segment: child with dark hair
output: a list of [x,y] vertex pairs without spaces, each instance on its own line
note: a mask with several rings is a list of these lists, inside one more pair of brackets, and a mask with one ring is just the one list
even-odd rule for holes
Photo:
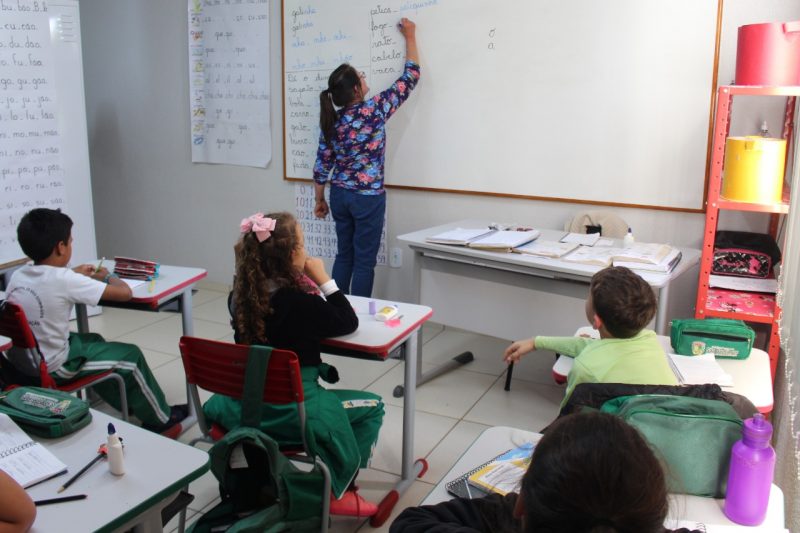
[[[386,122],[409,96],[421,75],[415,33],[415,24],[404,17],[398,26],[406,41],[406,61],[403,74],[386,90],[369,99],[365,99],[369,89],[364,74],[348,64],[341,64],[328,78],[328,88],[320,93],[320,139],[313,173],[316,201],[314,212],[317,217],[324,218],[330,212],[335,220],[338,248],[332,274],[338,285],[344,292],[369,297],[372,291],[374,273],[383,225],[386,201],[383,184],[386,143]],[[324,188],[330,178],[330,209],[325,201]]]
[[[32,210],[23,216],[17,228],[18,240],[23,251],[35,263],[19,269],[13,273],[6,291],[8,300],[22,307],[45,359],[49,372],[58,384],[110,370],[124,378],[129,408],[147,429],[161,433],[167,432],[188,415],[187,405],[169,406],[140,349],[134,345],[114,342],[106,342],[99,334],[79,334],[69,332],[70,313],[74,304],[97,305],[101,299],[109,301],[127,301],[133,296],[128,285],[106,269],[87,264],[77,266],[73,269],[67,268],[72,256],[72,219],[61,211],[41,208]],[[119,393],[115,383],[107,381],[93,386],[98,395],[115,408],[120,410]],[[15,365],[21,372],[37,377],[37,361],[15,361]]]
[[[307,416],[306,423],[309,447],[322,458],[331,470],[332,488],[331,514],[359,516],[372,516],[378,507],[359,496],[353,482],[359,469],[367,467],[382,424],[384,408],[380,397],[369,392],[338,389],[328,390],[319,384],[320,378],[332,384],[339,380],[337,370],[321,361],[321,339],[352,333],[358,326],[358,318],[346,297],[327,273],[321,259],[307,256],[302,229],[293,216],[286,212],[265,215],[258,213],[243,220],[240,227],[241,237],[235,246],[236,274],[230,299],[236,343],[265,345],[295,352],[300,362]],[[304,441],[297,432],[296,406],[263,404],[261,430],[283,445],[300,445]],[[228,429],[240,426],[241,402],[225,396],[215,395],[204,406],[204,412],[209,419]]]
[[502,496],[495,494],[479,499],[456,499],[431,506],[409,508],[402,512],[391,526],[390,533],[458,532],[515,533],[663,533],[668,509],[668,495],[664,472],[661,465],[646,441],[636,429],[617,417],[602,413],[581,413],[564,417],[553,423],[534,449],[530,465],[521,482],[519,492]]
[[586,315],[589,322],[600,334],[600,340],[581,337],[548,337],[540,336],[514,342],[505,350],[504,360],[509,363],[518,361],[523,355],[538,349],[554,351],[576,359],[567,379],[567,387],[561,407],[565,405],[576,386],[581,383],[613,383],[667,385],[676,385],[677,381],[654,331],[644,329],[655,315],[656,301],[652,289],[641,277],[624,267],[610,267],[597,272],[591,279],[589,297],[586,302]]

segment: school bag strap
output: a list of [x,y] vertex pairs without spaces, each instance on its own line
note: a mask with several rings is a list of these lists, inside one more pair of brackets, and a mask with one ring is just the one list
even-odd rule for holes
[[243,394],[241,400],[242,406],[241,425],[254,428],[259,428],[262,414],[263,388],[272,351],[271,347],[256,345],[252,345],[249,350],[245,378]]

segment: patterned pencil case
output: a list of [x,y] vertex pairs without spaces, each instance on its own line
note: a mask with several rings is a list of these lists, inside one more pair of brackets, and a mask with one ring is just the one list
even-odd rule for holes
[[771,235],[750,232],[732,231],[720,231],[716,234],[712,266],[712,274],[761,278],[768,278],[775,263],[781,261],[781,252]]

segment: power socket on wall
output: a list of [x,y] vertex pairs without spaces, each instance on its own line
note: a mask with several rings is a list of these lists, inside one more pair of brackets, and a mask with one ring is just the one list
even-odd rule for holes
[[389,263],[390,267],[396,268],[400,268],[402,265],[402,252],[401,248],[397,247],[393,247],[390,251]]

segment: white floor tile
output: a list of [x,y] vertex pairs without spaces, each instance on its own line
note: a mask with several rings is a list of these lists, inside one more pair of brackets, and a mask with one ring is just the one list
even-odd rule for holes
[[324,362],[336,367],[340,377],[340,381],[335,384],[330,385],[326,384],[327,388],[363,390],[398,365],[402,366],[400,361],[391,359],[383,361],[374,361],[326,354],[322,354],[322,358]]
[[464,420],[494,426],[507,426],[519,428],[531,431],[538,431],[544,428],[556,418],[563,395],[563,389],[556,386],[548,386],[536,384],[520,380],[512,380],[511,391],[504,391],[504,378],[499,378],[482,399],[464,416]]
[[501,339],[476,334],[453,328],[444,328],[446,329],[423,346],[423,363],[439,364],[445,362],[462,353],[468,351],[473,353],[475,360],[463,366],[467,370],[484,373],[494,376],[498,376],[505,370],[506,366],[502,359],[502,355],[509,342]]
[[[385,405],[385,415],[379,438],[375,448],[370,468],[399,475],[401,471],[401,455],[403,434],[402,413],[402,408],[390,405]],[[415,418],[414,458],[427,456],[430,452],[441,440],[448,431],[457,423],[457,419],[417,411]]]
[[209,301],[201,305],[193,305],[193,316],[196,318],[224,324],[230,328],[230,314],[227,305],[227,299],[226,295],[220,294],[218,298]]
[[[179,356],[179,349],[178,345],[180,337],[183,333],[180,314],[170,318],[160,321],[131,333],[121,336],[117,340],[134,344],[142,348],[147,348],[164,353]],[[193,319],[193,336],[216,340],[230,334],[230,326],[199,319]]]
[[427,457],[429,468],[422,480],[435,484],[439,482],[463,454],[469,445],[485,430],[492,426],[462,420],[449,432]]
[[214,282],[210,281],[206,278],[198,282],[196,286],[198,288],[198,292],[213,292],[222,293],[226,295],[231,291],[231,285],[227,283]]
[[[492,385],[497,378],[493,376],[456,369],[416,388],[415,407],[417,411],[423,411],[453,418],[460,418],[464,416]],[[382,396],[385,403],[399,406],[403,406],[403,398],[394,398],[392,393],[395,387],[404,383],[404,364],[396,366],[367,389]],[[423,372],[433,369],[434,365],[422,364]]]
[[223,297],[227,298],[228,290],[214,290],[203,288],[201,288],[194,291],[192,297],[192,304],[193,308],[203,305],[208,302]]
[[[122,335],[127,334],[174,315],[167,313],[147,312],[107,307],[104,307],[102,313],[89,318],[89,324],[90,332],[101,334],[107,340],[113,340]],[[71,325],[71,329],[77,331],[77,326],[74,321]]]
[[441,324],[433,322],[425,322],[422,327],[422,341],[424,345],[431,340],[444,331],[445,327]]
[[[177,514],[164,526],[163,531],[166,532],[173,533],[178,531],[179,520],[180,514]],[[197,511],[188,508],[186,514],[186,529],[188,529],[188,525],[199,519],[200,515]]]
[[144,355],[149,367],[153,370],[171,361],[175,360],[178,356],[172,354],[168,354],[144,348],[142,351]]
[[512,375],[514,379],[518,379],[546,385],[556,385],[552,375],[552,368],[556,361],[555,353],[551,351],[537,350],[523,357],[514,367]]
[[171,405],[187,403],[186,388],[186,379],[182,361],[179,357],[153,370],[154,375],[166,397],[167,403]]

